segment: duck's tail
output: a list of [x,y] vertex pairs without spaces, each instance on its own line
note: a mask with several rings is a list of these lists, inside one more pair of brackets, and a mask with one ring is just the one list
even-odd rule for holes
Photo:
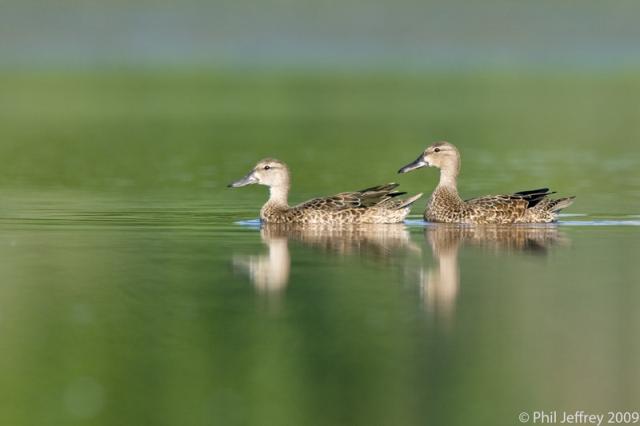
[[571,197],[567,197],[551,200],[549,201],[549,205],[547,209],[552,212],[556,213],[572,204],[575,198],[575,196],[569,196]]
[[374,206],[392,210],[399,210],[407,208],[422,196],[422,192],[406,199],[400,199],[399,197],[406,195],[406,192],[396,191],[395,190],[399,185],[396,183],[389,183],[389,184],[372,187],[361,190],[356,193],[363,207],[372,207]]
[[418,194],[403,200],[398,200],[401,202],[396,206],[394,207],[397,209],[402,209],[410,207],[413,203],[423,196],[423,193],[418,193]]

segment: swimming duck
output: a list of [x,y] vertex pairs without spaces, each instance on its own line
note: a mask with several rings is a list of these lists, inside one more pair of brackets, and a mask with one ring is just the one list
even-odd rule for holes
[[547,198],[552,192],[545,188],[519,192],[508,195],[494,195],[465,200],[460,197],[457,190],[457,179],[460,169],[460,154],[458,150],[453,144],[442,141],[431,145],[413,162],[400,169],[398,173],[404,173],[427,166],[440,168],[440,181],[429,199],[424,215],[425,220],[435,222],[478,224],[546,223],[557,221],[557,213],[571,204],[575,197],[570,197],[555,199]]
[[292,207],[288,206],[288,194],[290,187],[290,175],[289,170],[285,163],[277,159],[267,158],[258,162],[251,172],[241,179],[228,185],[234,188],[256,183],[270,187],[270,197],[259,213],[261,220],[266,223],[338,224],[355,223],[401,223],[409,213],[410,207],[422,194],[404,199],[397,198],[407,193],[394,191],[400,185],[393,183],[369,188],[358,191],[341,193],[330,197],[316,198]]

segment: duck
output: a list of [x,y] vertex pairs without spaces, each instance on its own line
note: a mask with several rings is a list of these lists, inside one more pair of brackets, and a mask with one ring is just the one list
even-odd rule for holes
[[548,196],[556,192],[550,192],[548,188],[542,188],[518,192],[506,195],[491,195],[465,200],[460,197],[457,188],[457,178],[459,174],[461,157],[459,150],[452,143],[441,141],[432,144],[414,161],[401,168],[397,173],[406,173],[424,167],[435,167],[440,169],[440,180],[428,201],[424,214],[424,219],[429,222],[457,223],[468,224],[527,224],[556,222],[560,211],[573,203],[575,196],[553,199]]
[[393,183],[368,188],[358,191],[341,193],[327,197],[315,198],[294,206],[288,206],[288,196],[291,181],[289,168],[284,162],[273,158],[267,158],[259,161],[251,171],[244,177],[228,185],[232,188],[243,187],[252,184],[258,184],[268,186],[270,190],[270,197],[260,210],[260,218],[262,223],[321,224],[381,224],[402,223],[409,213],[411,205],[424,194],[421,193],[404,199],[399,197],[407,193],[395,191],[399,184]]

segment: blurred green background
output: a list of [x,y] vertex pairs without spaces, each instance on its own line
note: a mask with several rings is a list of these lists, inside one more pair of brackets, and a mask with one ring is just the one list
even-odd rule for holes
[[[640,392],[638,299],[640,232],[640,6],[635,2],[487,1],[303,2],[148,1],[4,1],[0,7],[0,294],[1,371],[0,424],[116,424],[255,425],[346,424],[423,425],[516,424],[520,411],[636,409]],[[433,168],[399,176],[395,173],[435,139],[454,142],[462,151],[461,193],[467,197],[547,186],[578,198],[557,226],[545,231],[440,231],[419,222],[425,200],[417,203],[408,226],[351,233],[277,235],[236,222],[255,218],[267,196],[265,188],[226,189],[226,184],[244,175],[262,156],[285,159],[293,171],[292,202],[397,180],[410,193],[431,191],[438,178]]]

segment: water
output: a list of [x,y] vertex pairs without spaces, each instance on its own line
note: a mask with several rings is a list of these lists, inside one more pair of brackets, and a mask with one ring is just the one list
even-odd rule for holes
[[[629,78],[568,80],[548,77],[541,92],[539,80],[425,77],[410,84],[391,77],[360,81],[338,78],[255,78],[243,86],[231,77],[135,76],[80,77],[73,85],[68,77],[6,78],[5,94],[15,107],[2,109],[0,153],[7,164],[0,171],[0,332],[2,336],[0,410],[1,424],[218,424],[222,425],[431,424],[516,424],[520,411],[636,409],[640,391],[640,316],[636,305],[640,297],[639,161],[637,139],[640,128],[622,97],[602,98],[602,92],[638,90],[638,82]],[[432,168],[397,177],[394,173],[432,140],[446,133],[462,148],[463,170],[460,185],[466,196],[550,185],[562,195],[577,195],[576,202],[555,226],[463,227],[426,224],[420,219],[421,201],[405,225],[330,228],[261,227],[255,219],[267,192],[262,188],[226,189],[225,184],[243,175],[261,156],[272,155],[288,160],[293,172],[292,202],[398,179],[407,192],[429,191],[436,179]],[[466,91],[440,90],[466,84]],[[581,99],[600,99],[586,107]]]

